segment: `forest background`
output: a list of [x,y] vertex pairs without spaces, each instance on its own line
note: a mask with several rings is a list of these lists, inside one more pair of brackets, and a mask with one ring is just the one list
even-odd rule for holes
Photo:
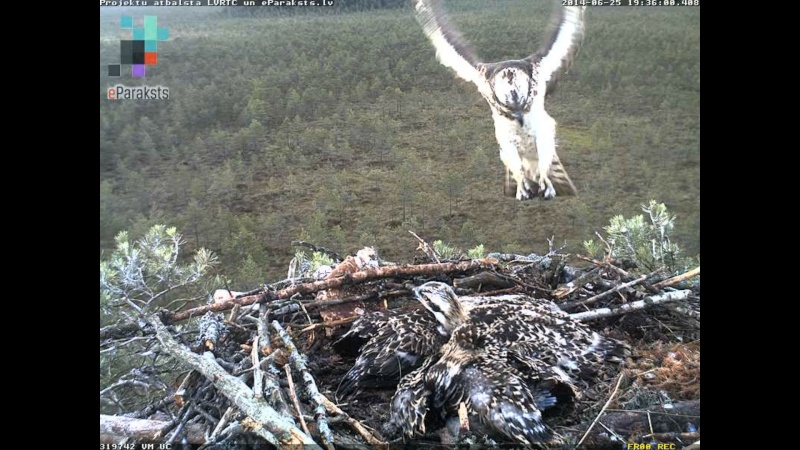
[[[334,8],[100,8],[100,258],[114,246],[114,235],[125,229],[135,238],[159,222],[178,227],[187,240],[186,253],[205,246],[217,253],[231,289],[248,290],[270,280],[282,279],[295,250],[290,242],[299,238],[349,254],[365,245],[375,245],[382,260],[411,261],[416,242],[407,229],[430,241],[438,239],[466,249],[482,243],[487,251],[544,252],[551,237],[574,253],[615,215],[634,216],[650,198],[664,203],[677,218],[673,240],[682,244],[685,256],[700,253],[700,16],[698,7],[589,7],[585,42],[571,69],[545,104],[559,125],[559,155],[579,190],[579,196],[522,202],[503,195],[504,168],[499,158],[489,108],[474,88],[440,65],[406,1],[338,1]],[[446,2],[451,18],[485,61],[523,58],[538,48],[550,18],[552,2],[463,0]],[[156,14],[171,36],[158,47],[158,65],[149,69],[145,80],[107,77],[107,64],[119,62],[120,14]],[[105,89],[117,83],[169,86],[169,101],[109,101]]]

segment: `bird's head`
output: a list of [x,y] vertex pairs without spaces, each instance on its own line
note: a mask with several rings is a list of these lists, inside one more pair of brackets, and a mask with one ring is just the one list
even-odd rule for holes
[[487,65],[485,73],[494,95],[494,102],[502,114],[517,121],[521,126],[524,121],[524,114],[529,111],[536,92],[536,84],[532,74],[533,67],[529,61],[519,60]]
[[417,300],[429,311],[433,314],[439,323],[443,326],[448,334],[470,317],[463,307],[459,299],[451,287],[444,283],[438,282],[428,282],[418,287],[414,290],[414,294]]

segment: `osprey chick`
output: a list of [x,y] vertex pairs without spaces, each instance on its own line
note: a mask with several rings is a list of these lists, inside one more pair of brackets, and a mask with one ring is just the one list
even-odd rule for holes
[[576,189],[556,154],[556,121],[544,110],[544,98],[547,90],[555,85],[557,72],[568,68],[582,41],[584,28],[584,7],[557,7],[557,28],[536,53],[523,59],[489,63],[480,62],[457,32],[448,22],[440,0],[415,0],[416,16],[436,50],[437,59],[464,80],[474,83],[491,108],[501,159],[517,185],[516,198],[521,201],[538,195],[549,200],[557,195],[576,195]]
[[451,332],[468,318],[468,313],[464,309],[455,293],[444,283],[431,282],[415,289],[414,294],[424,307],[407,313],[399,313],[379,311],[362,317],[355,321],[351,329],[332,345],[341,353],[345,353],[348,346],[359,345],[359,355],[354,365],[348,372],[340,383],[337,394],[343,398],[353,395],[362,388],[393,386],[404,376],[421,366],[426,358],[439,352],[441,347],[448,341]]
[[[469,418],[469,428],[477,433],[527,446],[543,443],[556,443],[558,439],[544,422],[542,412],[558,405],[572,405],[581,395],[581,389],[592,385],[608,363],[621,363],[630,351],[626,344],[601,336],[545,300],[487,302],[464,308],[457,306],[459,298],[447,284],[431,282],[417,288],[418,300],[435,315],[440,323],[459,324],[449,332],[449,338],[437,353],[429,353],[418,368],[401,379],[390,405],[390,416],[384,427],[386,435],[411,437],[426,434],[426,423],[438,419],[449,420],[457,416],[461,403],[465,405]],[[467,311],[465,319],[452,321],[449,317],[464,317],[462,313],[451,314],[458,310]],[[441,315],[435,313],[443,306]]]

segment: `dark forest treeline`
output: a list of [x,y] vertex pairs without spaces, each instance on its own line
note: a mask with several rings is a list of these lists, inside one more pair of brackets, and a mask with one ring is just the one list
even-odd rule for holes
[[353,12],[370,11],[385,9],[396,9],[406,6],[410,0],[333,0],[333,6],[307,7],[303,7],[293,6],[289,3],[278,6],[248,7],[223,7],[219,14],[224,17],[237,18],[277,17],[303,15],[323,15],[340,14]]
[[[488,108],[472,87],[459,81],[437,61],[408,7],[377,12],[261,19],[221,18],[217,13],[170,18],[170,40],[159,47],[159,64],[147,76],[146,84],[170,86],[169,101],[107,101],[104,90],[118,81],[106,77],[101,63],[114,60],[119,47],[101,21],[100,126],[100,246],[108,249],[115,233],[128,228],[134,236],[158,222],[176,225],[189,240],[189,249],[203,245],[219,253],[235,290],[282,276],[292,253],[289,242],[300,237],[345,252],[373,243],[386,259],[407,259],[414,246],[406,229],[466,247],[483,242],[488,250],[541,251],[551,235],[574,251],[614,214],[633,215],[651,198],[664,202],[677,216],[677,238],[691,255],[699,252],[699,8],[594,8],[587,12],[587,38],[574,66],[547,102],[548,111],[559,122],[559,153],[580,192],[580,197],[521,203],[502,196],[504,176]],[[486,59],[519,58],[536,49],[548,20],[546,7],[522,0],[497,2],[462,2],[452,19]]]

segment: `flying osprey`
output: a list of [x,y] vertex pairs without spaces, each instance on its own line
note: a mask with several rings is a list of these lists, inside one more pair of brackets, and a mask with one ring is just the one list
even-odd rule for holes
[[537,195],[549,200],[557,195],[576,195],[576,189],[563,167],[556,153],[556,121],[544,110],[544,98],[547,90],[554,87],[557,73],[568,68],[582,41],[584,26],[583,18],[585,7],[557,7],[557,28],[537,52],[527,58],[493,63],[480,62],[457,32],[448,22],[440,0],[415,0],[416,17],[435,48],[438,60],[464,80],[474,83],[491,108],[502,161],[517,184],[516,197],[520,201]]

